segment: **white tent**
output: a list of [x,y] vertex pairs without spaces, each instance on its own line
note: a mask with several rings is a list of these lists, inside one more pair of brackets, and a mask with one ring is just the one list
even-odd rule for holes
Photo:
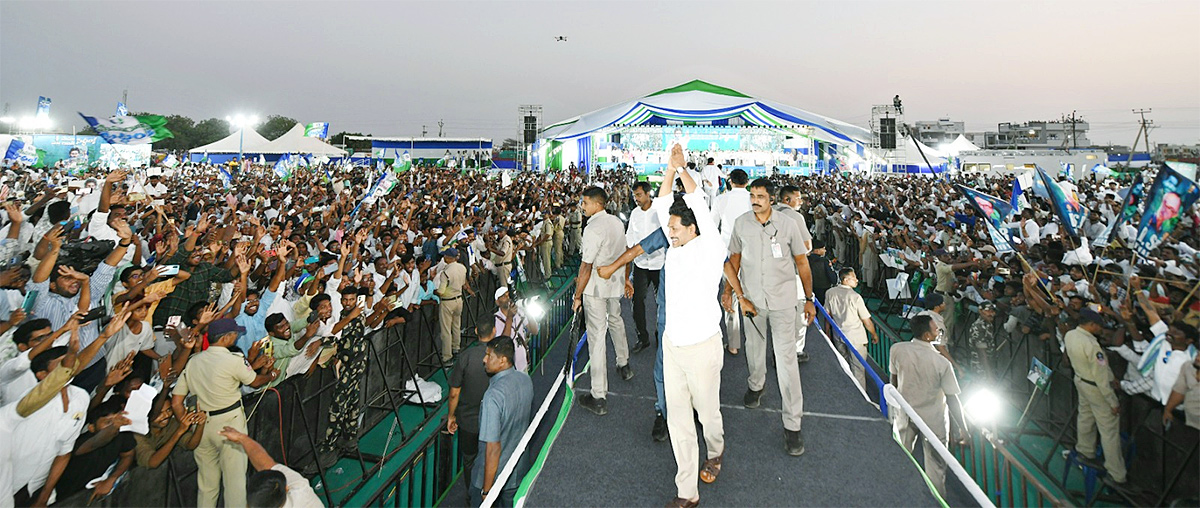
[[222,139],[206,145],[189,150],[190,153],[209,153],[213,154],[226,153],[239,153],[256,154],[263,153],[260,148],[269,143],[267,139],[258,133],[253,129],[247,129],[242,139],[242,131],[236,131]]
[[948,145],[944,145],[944,150],[948,155],[955,156],[962,152],[973,151],[977,151],[981,149],[964,136],[961,133],[953,142]]
[[297,123],[294,127],[278,138],[265,144],[254,153],[277,154],[290,153],[320,155],[325,155],[331,157],[341,157],[347,155],[346,151],[335,147],[317,138],[305,136],[305,125]]
[[905,136],[904,152],[905,160],[905,164],[909,170],[919,170],[922,172],[939,170],[939,166],[943,167],[947,162],[945,155],[939,151],[932,148],[924,144],[910,136]]

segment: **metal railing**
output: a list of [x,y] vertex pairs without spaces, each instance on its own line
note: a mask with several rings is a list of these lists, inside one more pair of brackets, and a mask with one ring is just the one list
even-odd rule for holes
[[[320,485],[325,486],[317,492],[329,506],[334,506],[333,491],[338,488],[350,490],[342,499],[349,499],[365,487],[367,477],[376,472],[439,414],[440,406],[427,405],[419,393],[405,389],[405,383],[419,375],[426,380],[445,370],[440,355],[440,330],[437,326],[438,305],[428,303],[413,311],[405,324],[370,332],[366,338],[367,352],[365,372],[359,387],[362,402],[360,430],[371,429],[390,416],[396,421],[393,430],[397,436],[376,453],[366,453],[361,450],[352,455],[364,472],[354,485],[346,484],[330,488],[326,472],[319,468]],[[262,444],[278,461],[297,469],[315,459],[315,449],[325,435],[328,424],[328,415],[339,382],[332,369],[319,368],[310,375],[294,376],[275,387],[244,396],[243,404],[247,412],[248,433]],[[195,465],[190,452],[176,449],[166,462],[165,489],[167,506],[190,506],[195,504]],[[477,296],[464,295],[464,344],[474,340],[474,323],[478,316],[494,311],[495,305],[492,295],[498,283],[491,275],[485,273],[475,279]],[[401,421],[399,409],[408,403],[420,408],[424,416],[418,425],[405,426]],[[130,502],[137,505],[136,495],[130,492]],[[121,488],[132,489],[130,483],[123,483]]]
[[1052,493],[1034,474],[1006,449],[1003,442],[997,440],[993,434],[985,430],[976,429],[971,435],[969,443],[961,444],[956,441],[951,441],[951,451],[958,461],[995,505],[1016,507],[1037,506],[1063,507],[1071,505]]

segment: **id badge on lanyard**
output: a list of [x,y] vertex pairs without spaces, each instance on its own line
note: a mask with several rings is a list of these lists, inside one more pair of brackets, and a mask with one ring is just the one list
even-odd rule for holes
[[775,259],[779,259],[783,258],[783,254],[781,245],[773,238],[771,240],[771,248],[772,254]]

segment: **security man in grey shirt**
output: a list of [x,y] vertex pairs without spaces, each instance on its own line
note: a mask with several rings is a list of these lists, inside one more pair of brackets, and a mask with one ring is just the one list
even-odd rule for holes
[[[769,324],[772,335],[778,380],[782,399],[785,449],[790,455],[797,456],[804,453],[801,425],[803,399],[796,352],[797,332],[797,273],[806,291],[811,291],[811,276],[807,259],[808,250],[796,221],[774,211],[770,205],[775,185],[764,177],[750,183],[751,211],[737,218],[729,245],[730,258],[726,265],[726,277],[730,283],[721,299],[727,310],[732,307],[732,292],[738,295],[743,314],[749,317],[750,326],[745,327],[747,361],[749,369],[748,390],[744,399],[745,408],[759,407],[766,379],[766,332]],[[815,313],[812,302],[813,294],[806,295],[804,320],[808,322]]]
[[611,338],[616,357],[617,371],[623,380],[629,381],[635,375],[628,363],[629,353],[620,300],[624,293],[632,294],[632,286],[626,278],[624,268],[619,268],[610,280],[598,276],[595,269],[614,263],[625,250],[625,232],[622,220],[604,211],[608,201],[607,193],[602,188],[594,186],[583,190],[581,206],[589,221],[583,234],[581,260],[572,307],[573,311],[585,310],[589,359],[590,393],[580,396],[576,402],[597,415],[607,414],[607,340]]
[[[812,238],[804,216],[799,210],[801,204],[800,189],[793,185],[785,185],[780,191],[779,203],[775,204],[773,209],[794,220],[797,224],[807,252],[812,252]],[[810,355],[804,351],[806,340],[808,322],[801,314],[804,310],[805,305],[797,305],[797,332],[798,337],[796,350],[798,361],[802,363],[808,361]],[[813,288],[806,288],[799,284],[797,297],[799,302],[804,302],[804,295],[813,292]]]

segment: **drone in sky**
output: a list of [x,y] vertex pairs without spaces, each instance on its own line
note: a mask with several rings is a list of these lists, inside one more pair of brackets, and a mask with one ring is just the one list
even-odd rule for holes
[[565,42],[567,41],[567,37],[565,36],[556,36],[555,39],[558,42]]

